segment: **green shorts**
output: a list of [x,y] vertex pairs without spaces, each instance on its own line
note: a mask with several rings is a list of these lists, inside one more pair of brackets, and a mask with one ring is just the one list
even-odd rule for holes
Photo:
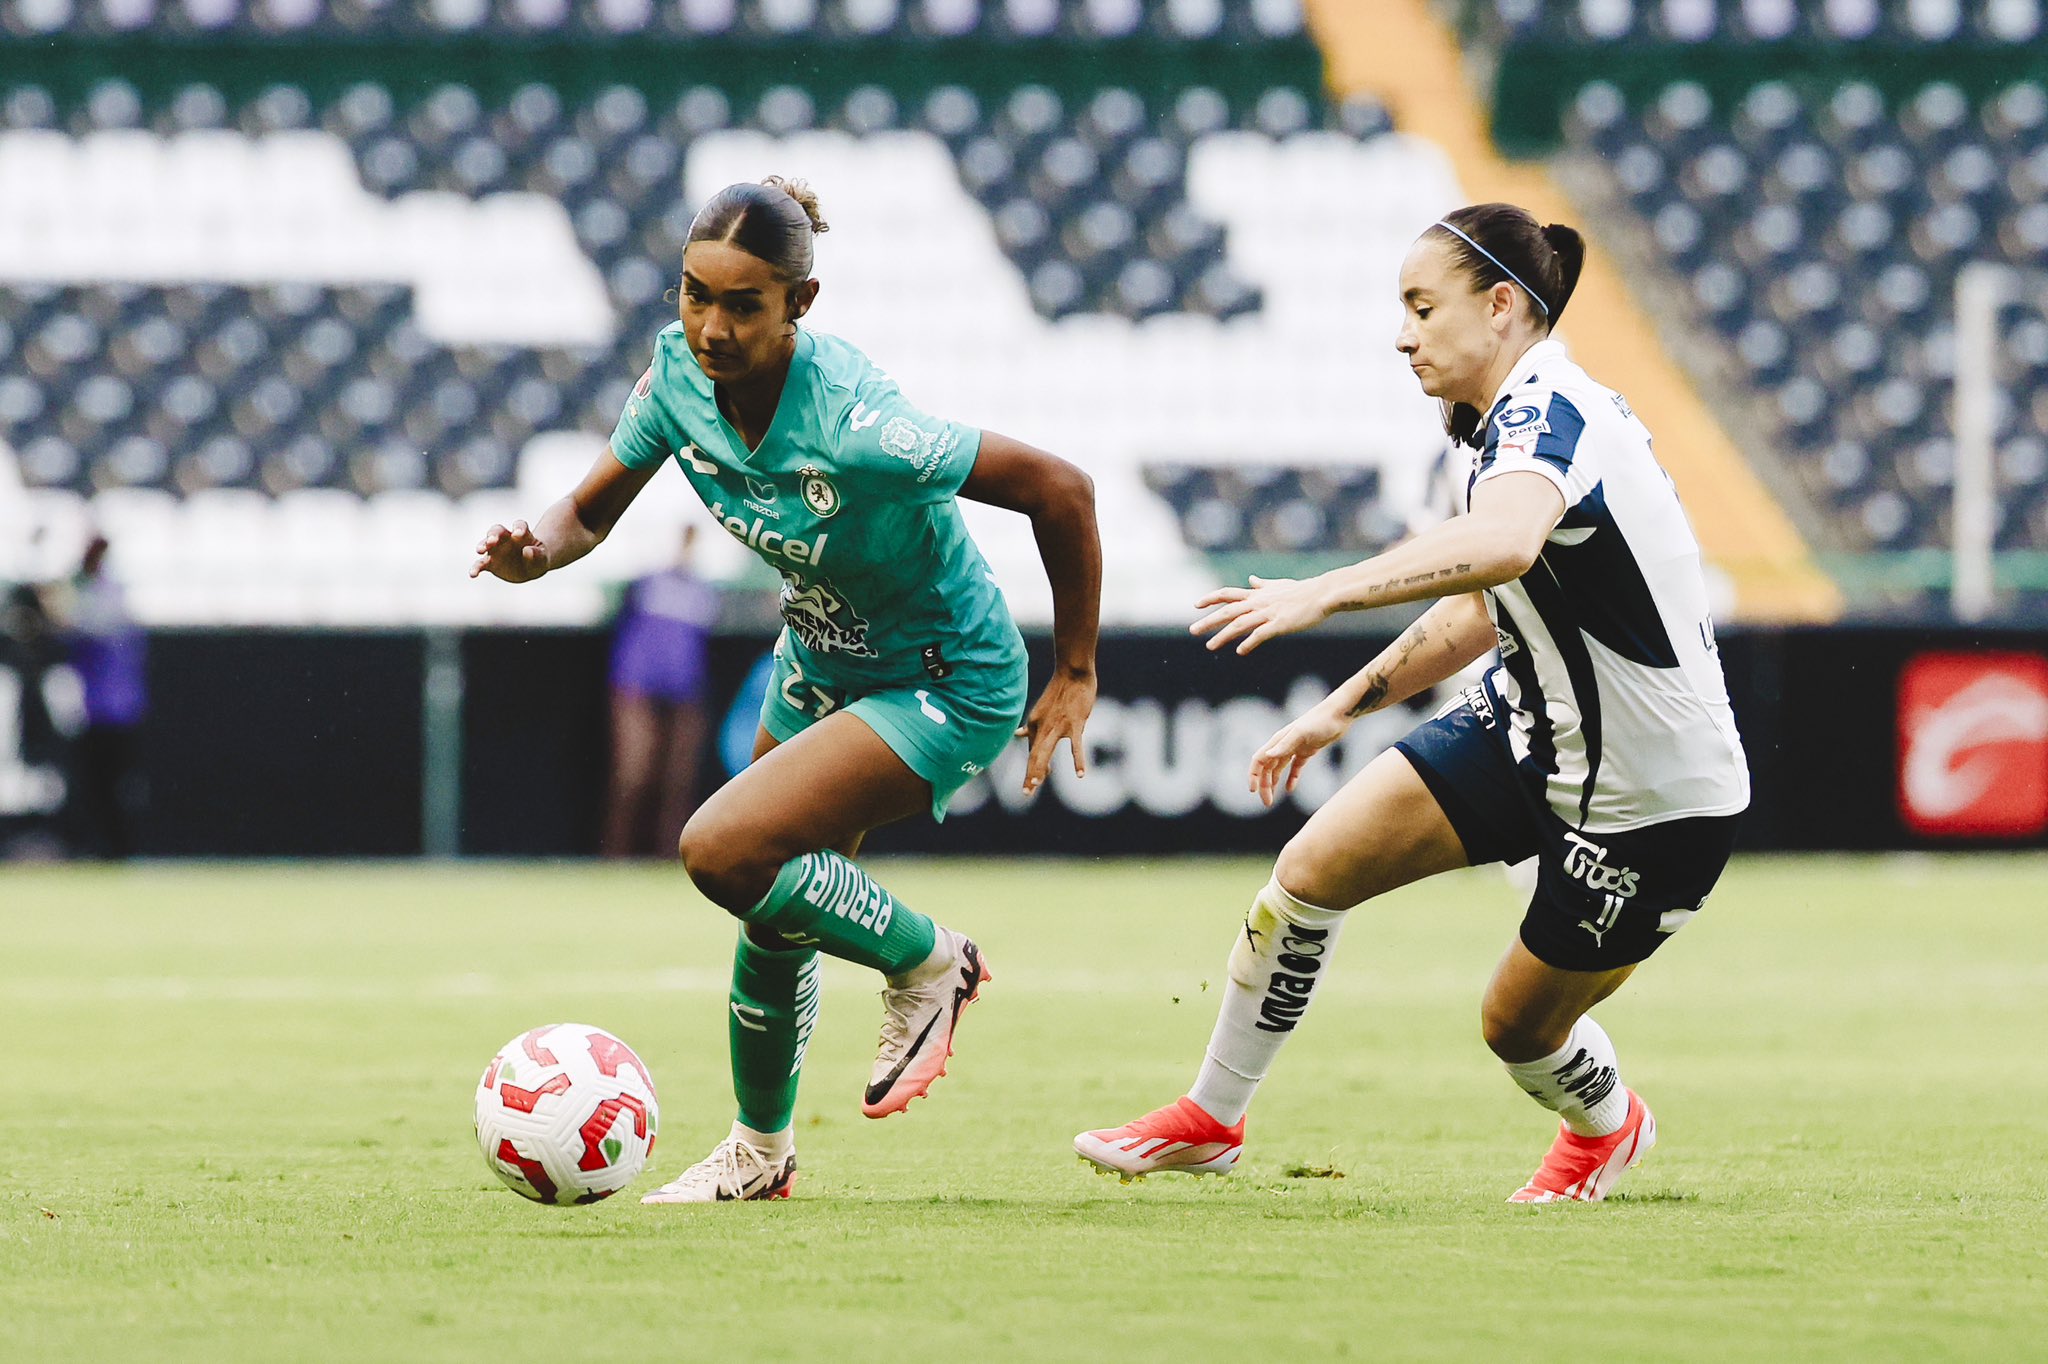
[[783,641],[777,643],[775,668],[761,708],[760,723],[778,742],[786,741],[826,716],[842,709],[861,718],[911,769],[931,784],[933,818],[942,822],[950,800],[967,782],[993,764],[1022,724],[1027,698],[1027,661],[1020,649],[1011,663],[996,668],[959,667],[948,676],[916,686],[858,694],[807,675]]

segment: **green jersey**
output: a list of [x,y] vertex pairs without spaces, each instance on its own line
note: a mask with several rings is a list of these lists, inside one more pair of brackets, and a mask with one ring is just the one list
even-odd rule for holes
[[611,438],[612,452],[626,466],[641,470],[673,456],[717,521],[781,574],[785,646],[799,650],[804,675],[861,693],[943,679],[957,668],[1011,666],[1022,656],[1022,641],[984,558],[967,532],[954,499],[979,454],[979,431],[928,417],[908,402],[891,379],[854,346],[833,336],[800,331],[779,405],[759,448],[751,451],[718,409],[713,383],[697,366],[680,322],[666,326]]

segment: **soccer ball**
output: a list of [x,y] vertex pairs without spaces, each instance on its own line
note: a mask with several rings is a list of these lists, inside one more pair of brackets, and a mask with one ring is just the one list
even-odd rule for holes
[[580,1204],[598,1201],[624,1188],[641,1174],[655,1143],[659,1119],[655,1087],[647,1069],[632,1049],[612,1034],[593,1026],[563,1023],[529,1029],[500,1050],[483,1073],[476,1092],[476,1134],[488,1167],[517,1193],[544,1204]]

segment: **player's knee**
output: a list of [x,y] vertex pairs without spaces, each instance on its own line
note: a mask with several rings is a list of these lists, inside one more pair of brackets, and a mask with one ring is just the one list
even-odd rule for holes
[[677,845],[685,870],[695,885],[709,899],[737,917],[758,903],[773,883],[781,864],[764,856],[740,832],[723,826],[720,821],[704,818],[701,811],[685,825]]
[[1490,1050],[1504,1062],[1521,1063],[1555,1054],[1570,1034],[1570,1022],[1564,1023],[1561,1035],[1547,1012],[1533,1014],[1489,997],[1481,1005],[1481,1029],[1483,1039]]
[[1353,887],[1338,884],[1338,879],[1329,874],[1323,859],[1298,836],[1289,841],[1275,862],[1273,877],[1283,890],[1304,903],[1328,909],[1350,909],[1361,901]]

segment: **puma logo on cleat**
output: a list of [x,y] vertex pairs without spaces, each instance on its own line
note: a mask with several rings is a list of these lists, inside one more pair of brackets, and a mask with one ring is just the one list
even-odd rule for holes
[[[1280,940],[1275,970],[1268,979],[1266,998],[1261,1002],[1258,1029],[1271,1032],[1288,1032],[1293,1030],[1306,1010],[1319,972],[1330,930],[1288,925]],[[1247,924],[1246,934],[1255,938],[1254,932]]]

